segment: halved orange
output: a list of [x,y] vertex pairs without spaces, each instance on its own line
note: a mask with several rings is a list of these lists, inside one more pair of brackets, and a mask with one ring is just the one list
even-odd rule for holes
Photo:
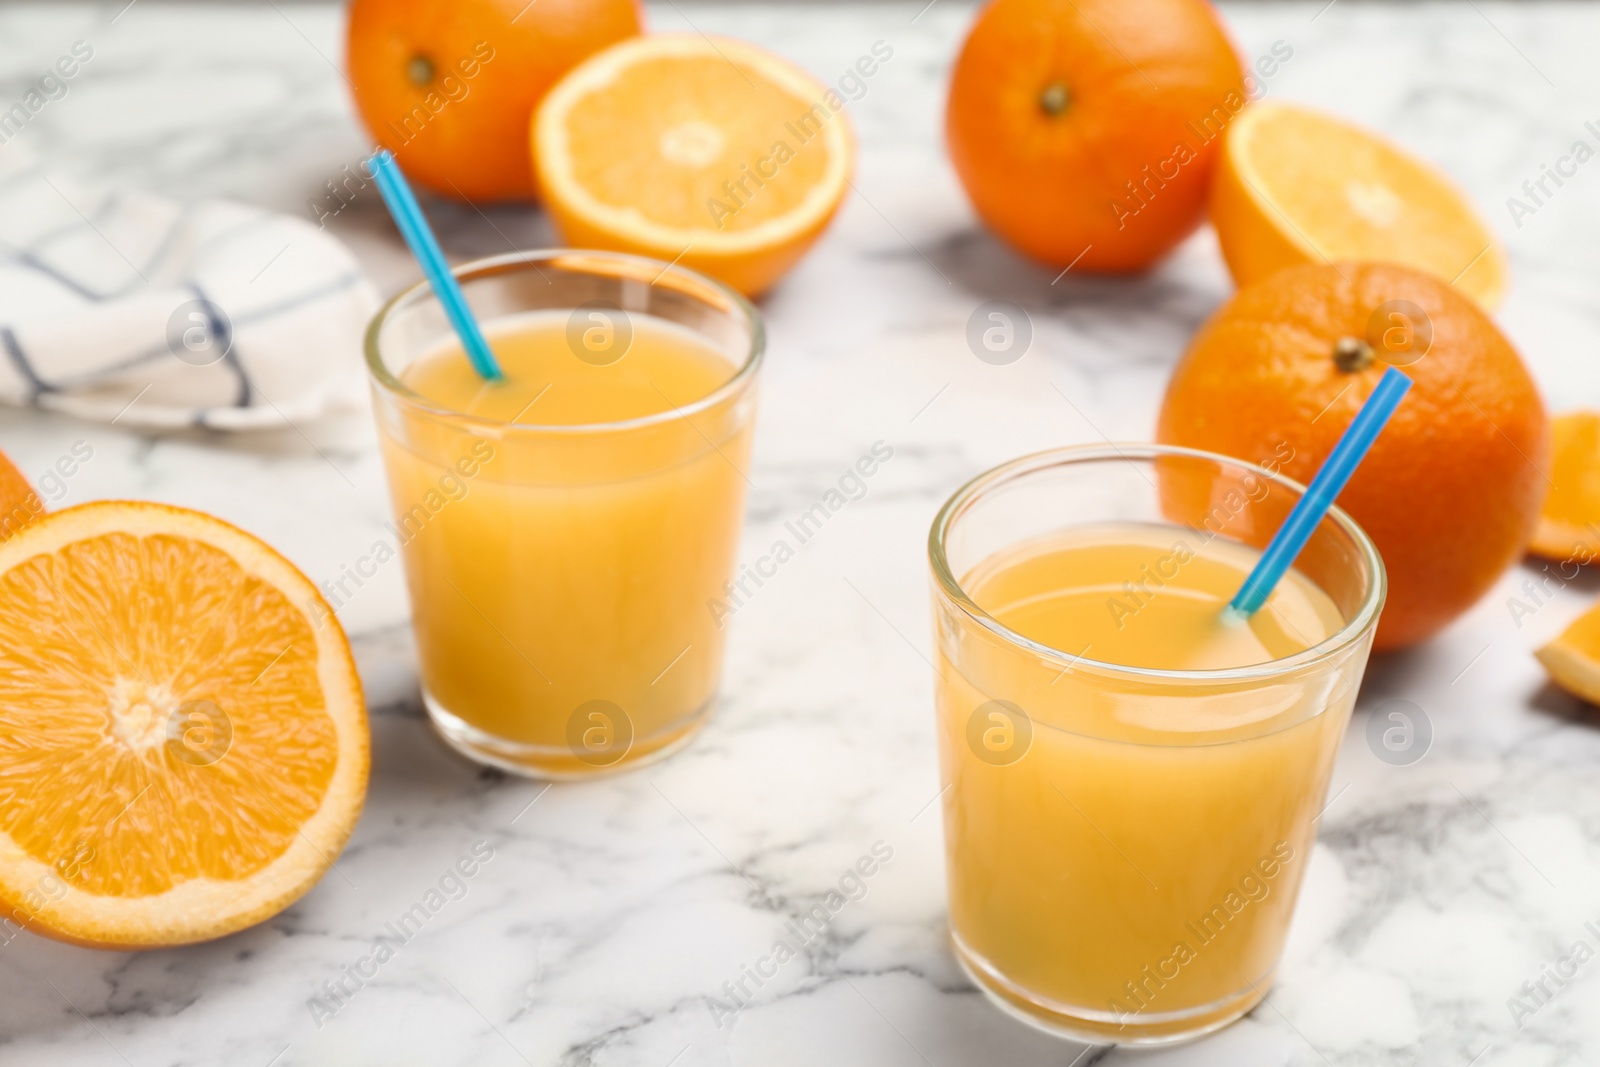
[[1534,653],[1558,686],[1590,703],[1600,705],[1600,605],[1578,617],[1561,635]]
[[369,741],[361,689],[343,632],[311,581],[255,537],[208,515],[160,504],[112,501],[81,505],[39,518],[0,545],[0,894],[1,916],[62,940],[102,947],[159,947],[216,938],[266,919],[302,896],[330,867],[354,828],[368,779]]
[[1530,546],[1531,552],[1554,559],[1590,563],[1600,557],[1600,412],[1579,411],[1558,416],[1552,420],[1552,471],[1548,490]]
[[834,215],[848,187],[855,145],[842,97],[786,61],[745,42],[695,34],[658,34],[628,39],[591,56],[565,75],[536,108],[532,131],[534,167],[539,191],[567,245],[634,252],[698,269],[751,296],[764,291],[800,259]]
[[45,512],[44,504],[32,487],[28,480],[4,454],[0,452],[0,540],[4,540]]
[[1229,270],[1241,288],[1280,269],[1309,262],[1376,261],[1401,264],[1444,278],[1492,310],[1504,296],[1508,270],[1504,250],[1462,191],[1442,172],[1371,132],[1310,109],[1274,101],[1262,101],[1245,108],[1227,128],[1212,194],[1211,215]]

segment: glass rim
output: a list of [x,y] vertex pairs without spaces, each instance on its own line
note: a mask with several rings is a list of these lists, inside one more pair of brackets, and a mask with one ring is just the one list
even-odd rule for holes
[[542,264],[560,266],[559,260],[604,262],[623,268],[614,277],[641,280],[653,288],[671,276],[683,284],[668,287],[694,297],[697,290],[709,290],[727,301],[727,313],[744,321],[750,336],[748,348],[734,374],[712,392],[688,404],[644,416],[606,422],[567,424],[512,422],[463,412],[421,396],[398,379],[384,360],[379,341],[382,330],[397,312],[422,300],[439,301],[425,278],[391,296],[374,314],[363,334],[364,357],[370,379],[390,396],[414,409],[438,417],[461,421],[487,431],[551,435],[600,434],[633,430],[676,421],[704,411],[745,390],[753,381],[766,352],[766,333],[761,314],[747,298],[726,284],[689,268],[643,256],[598,249],[550,248],[514,252],[472,260],[450,268],[459,282],[537,268]]
[[1325,515],[1353,540],[1372,579],[1359,607],[1343,626],[1325,639],[1292,655],[1240,667],[1203,670],[1176,670],[1136,667],[1083,657],[1037,642],[1007,627],[975,603],[952,572],[946,552],[946,540],[951,527],[984,492],[1028,474],[1053,467],[1085,462],[1153,460],[1165,456],[1183,456],[1219,463],[1263,478],[1303,496],[1307,488],[1297,481],[1243,460],[1199,449],[1150,443],[1119,444],[1107,441],[1105,445],[1073,445],[1031,453],[986,470],[960,486],[942,506],[930,528],[928,547],[930,567],[940,592],[972,620],[1001,639],[1070,670],[1085,669],[1092,672],[1150,681],[1192,683],[1226,683],[1268,679],[1323,662],[1350,647],[1374,626],[1387,594],[1387,576],[1381,556],[1367,533],[1336,503]]

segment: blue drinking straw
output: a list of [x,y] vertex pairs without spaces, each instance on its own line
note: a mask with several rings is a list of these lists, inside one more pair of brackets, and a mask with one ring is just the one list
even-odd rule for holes
[[1413,383],[1404,373],[1391,366],[1355,417],[1267,547],[1230,605],[1230,610],[1246,617],[1259,609],[1298,556],[1314,530],[1371,447]]
[[381,148],[368,160],[368,168],[393,219],[432,287],[476,372],[488,381],[502,380],[504,376],[475,318],[414,195],[390,152]]

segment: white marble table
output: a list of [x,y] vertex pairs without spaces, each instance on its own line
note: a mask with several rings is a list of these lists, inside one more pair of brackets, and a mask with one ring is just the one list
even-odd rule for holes
[[[976,226],[939,146],[944,78],[972,9],[959,3],[709,5],[669,0],[649,11],[654,26],[735,33],[783,51],[829,81],[880,39],[895,51],[852,110],[863,141],[859,191],[815,253],[764,304],[772,335],[745,546],[752,559],[876,440],[893,446],[894,460],[736,616],[722,711],[704,735],[670,762],[609,781],[549,788],[470,767],[434,741],[418,706],[400,571],[388,567],[343,609],[372,703],[375,771],[366,812],[337,872],[276,920],[210,946],[139,954],[93,953],[20,934],[0,948],[0,1064],[395,1064],[730,1065],[1408,1064],[1537,1067],[1600,1061],[1600,964],[1588,961],[1520,1021],[1507,1003],[1594,935],[1584,924],[1600,918],[1600,740],[1594,713],[1548,687],[1528,651],[1595,597],[1600,581],[1554,582],[1519,626],[1507,604],[1537,572],[1517,569],[1465,619],[1424,649],[1374,663],[1342,757],[1280,980],[1264,1007],[1210,1040],[1145,1057],[1060,1043],[1002,1018],[961,977],[946,947],[922,542],[936,505],[971,473],[1024,451],[1071,442],[1148,438],[1165,376],[1188,335],[1230,289],[1210,233],[1202,232],[1156,273],[1130,282],[1051,277],[1013,257]],[[1600,9],[1554,4],[1388,5],[1308,2],[1224,5],[1240,45],[1253,56],[1282,40],[1294,50],[1266,91],[1319,103],[1389,132],[1451,170],[1509,239],[1516,286],[1501,317],[1557,408],[1599,403],[1600,165],[1583,171],[1517,227],[1504,203],[1600,117]],[[337,71],[341,15],[333,6],[110,2],[0,7],[0,101],[9,102],[76,38],[92,42],[96,59],[21,135],[54,165],[126,184],[300,211],[364,148]],[[373,437],[364,421],[237,437],[141,433],[0,409],[0,446],[34,472],[84,440],[95,455],[68,483],[66,501],[130,494],[209,509],[266,537],[320,581],[366,551],[386,516]],[[718,1026],[709,1002],[877,841],[894,854],[855,900],[728,1025]],[[465,890],[329,1017],[310,1004],[372,950],[374,939],[473,848],[494,852]],[[535,212],[430,206],[459,258],[550,242]],[[962,339],[970,311],[994,297],[1023,304],[1036,330],[1030,354],[1005,368],[975,360]],[[1421,706],[1433,726],[1432,750],[1410,767],[1379,762],[1364,740],[1372,708],[1399,697]],[[374,196],[333,220],[386,291],[415,277]]]

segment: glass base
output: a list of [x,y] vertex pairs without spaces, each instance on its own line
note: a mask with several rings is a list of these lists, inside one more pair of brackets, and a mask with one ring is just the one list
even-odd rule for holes
[[688,744],[709,719],[716,701],[714,696],[699,708],[652,736],[636,738],[625,754],[614,762],[599,764],[580,757],[569,747],[527,744],[499,738],[474,727],[449,711],[424,687],[422,693],[424,705],[434,729],[450,747],[473,761],[526,777],[551,780],[582,780],[628,771],[665,758]]
[[992,1003],[1008,1015],[1046,1033],[1091,1045],[1159,1046],[1187,1042],[1223,1028],[1249,1012],[1263,998],[1273,979],[1270,973],[1244,991],[1213,1003],[1180,1011],[1123,1016],[1113,1012],[1099,1012],[1049,1001],[1006,979],[997,968],[970,950],[952,929],[951,937],[954,953],[963,970]]

